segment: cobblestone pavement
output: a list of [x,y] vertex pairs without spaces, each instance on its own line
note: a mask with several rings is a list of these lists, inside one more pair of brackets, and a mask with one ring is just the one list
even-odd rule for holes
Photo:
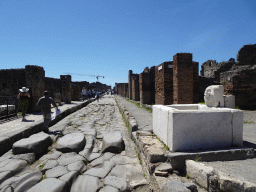
[[[105,96],[101,100],[96,101],[68,116],[50,128],[51,131],[61,130],[64,136],[62,138],[58,135],[48,135],[42,132],[34,135],[30,138],[21,140],[17,142],[13,145],[13,150],[9,151],[0,158],[0,190],[7,191],[49,191],[53,192],[70,191],[74,192],[79,191],[141,191],[150,192],[149,183],[143,171],[135,150],[135,145],[129,137],[126,127],[115,101],[114,96]],[[120,136],[116,133],[121,133],[124,148],[120,151]],[[45,147],[47,147],[43,154],[38,155],[39,151]],[[53,142],[51,145],[47,144],[49,137],[50,136]],[[106,134],[114,137],[105,138]],[[22,153],[17,156],[12,153]],[[33,139],[36,135],[37,140]],[[40,139],[40,145],[37,143]],[[36,149],[33,145],[37,145]]]

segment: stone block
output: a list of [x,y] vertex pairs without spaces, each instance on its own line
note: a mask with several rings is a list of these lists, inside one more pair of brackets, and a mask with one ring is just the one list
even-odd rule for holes
[[208,167],[203,164],[204,163],[199,163],[192,160],[186,160],[186,172],[189,176],[190,178],[194,179],[196,183],[208,190],[209,184],[209,177],[214,175],[216,174],[214,169],[212,167]]
[[226,108],[230,108],[234,109],[235,107],[235,96],[233,95],[223,95],[224,99],[224,107]]

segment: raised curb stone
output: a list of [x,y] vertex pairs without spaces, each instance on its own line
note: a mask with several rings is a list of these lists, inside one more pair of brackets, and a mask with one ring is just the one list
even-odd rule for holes
[[57,142],[57,150],[62,152],[64,153],[71,152],[75,152],[79,153],[79,151],[83,150],[86,141],[85,140],[84,134],[80,133],[73,133],[71,134],[65,135],[64,137],[60,138]]
[[121,133],[116,131],[117,132],[111,132],[105,135],[104,134],[102,145],[102,153],[108,152],[117,153],[120,151],[123,151],[125,148],[123,138]]
[[14,143],[12,147],[13,154],[19,154],[30,153],[41,154],[45,152],[48,147],[52,144],[52,140],[51,140],[50,136],[44,133],[40,133],[32,135],[28,138],[22,139]]

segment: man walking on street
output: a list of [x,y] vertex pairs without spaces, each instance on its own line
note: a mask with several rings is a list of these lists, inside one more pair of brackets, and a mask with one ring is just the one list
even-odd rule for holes
[[57,112],[58,108],[58,107],[55,102],[52,98],[48,96],[49,94],[47,90],[44,92],[44,96],[40,98],[37,105],[41,107],[41,109],[44,120],[43,130],[42,131],[46,133],[50,133],[49,132],[48,126],[51,120],[51,103],[56,109]]

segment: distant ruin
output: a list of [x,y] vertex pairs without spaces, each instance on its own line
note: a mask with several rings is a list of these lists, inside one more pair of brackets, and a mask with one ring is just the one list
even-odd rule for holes
[[86,81],[76,82],[71,82],[71,75],[60,75],[60,79],[56,78],[45,77],[45,72],[43,67],[32,65],[26,65],[25,68],[17,69],[6,69],[0,70],[0,104],[4,104],[6,101],[9,102],[17,104],[17,100],[16,98],[21,88],[25,87],[29,88],[29,92],[31,96],[28,111],[40,111],[40,109],[37,105],[38,99],[43,96],[44,90],[48,90],[50,97],[54,98],[55,100],[59,100],[59,97],[61,97],[61,102],[69,103],[73,100],[74,101],[80,100],[80,95],[83,86],[87,89],[104,90],[111,89],[111,86],[97,82],[95,83],[90,83]]
[[[235,95],[235,105],[245,109],[256,108],[256,44],[253,45],[244,45],[238,52],[236,62],[234,58],[231,58],[227,61],[217,63],[216,60],[208,60],[202,64],[199,77],[198,68],[199,63],[192,61],[192,54],[186,53],[177,53],[174,57],[173,61],[168,61],[164,62],[159,65],[150,68],[146,67],[140,75],[132,73],[132,70],[129,70],[128,77],[128,83],[120,84],[116,83],[115,89],[120,95],[136,101],[140,101],[141,104],[162,104],[166,105],[176,103],[182,104],[191,103],[197,103],[203,100],[204,92],[207,87],[211,85],[224,85],[224,93],[227,95]],[[139,79],[139,89],[137,82]]]

